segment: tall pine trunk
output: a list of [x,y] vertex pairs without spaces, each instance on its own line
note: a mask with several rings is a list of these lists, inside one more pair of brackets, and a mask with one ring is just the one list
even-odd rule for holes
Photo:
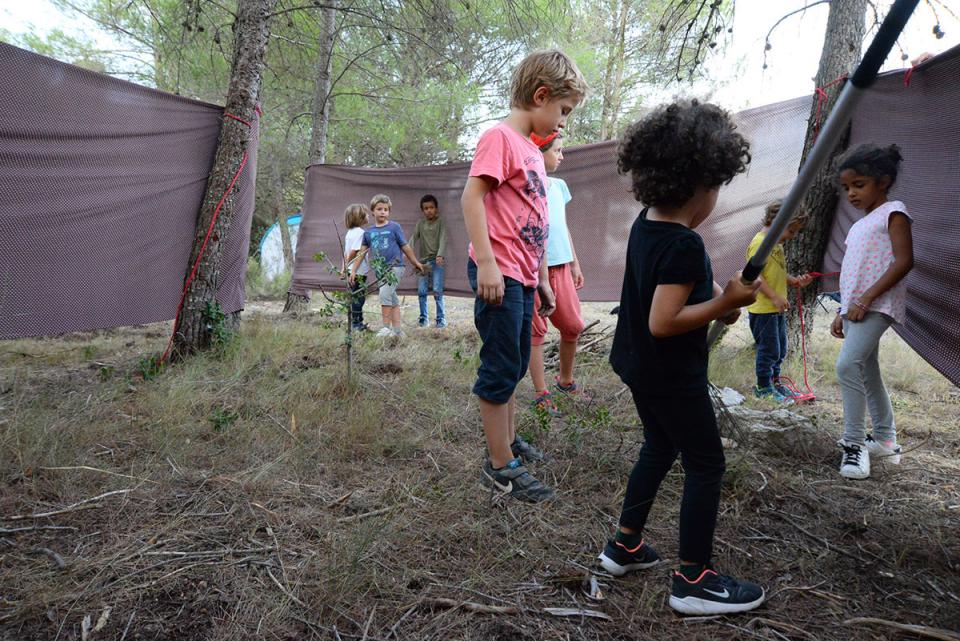
[[[216,300],[216,293],[220,283],[223,242],[227,237],[234,213],[237,190],[233,188],[222,206],[201,258],[194,278],[190,283],[178,321],[171,353],[175,359],[211,347],[217,328],[211,324],[209,310]],[[277,0],[239,0],[235,25],[235,41],[230,83],[224,111],[249,123],[254,121],[269,33],[269,18]],[[188,263],[185,282],[198,258],[217,205],[238,172],[248,148],[251,135],[249,126],[232,118],[224,117],[221,126],[219,141],[197,223],[194,246]],[[227,323],[234,329],[239,326],[239,312],[228,316]]]
[[[821,270],[838,200],[833,168],[834,159],[845,150],[849,141],[849,129],[836,146],[805,197],[803,207],[810,217],[804,231],[786,245],[787,268],[790,274],[798,274]],[[867,0],[836,0],[830,3],[825,37],[815,82],[817,87],[824,87],[842,76],[852,73],[860,59],[865,27]],[[833,107],[843,85],[838,83],[827,89],[827,101],[819,106],[819,123],[817,119],[818,103],[816,97],[812,104],[801,163],[805,162],[819,131]],[[788,320],[790,351],[799,350],[801,332],[799,315],[793,293],[790,294],[791,307]],[[813,326],[813,316],[819,282],[802,290],[805,326],[808,336]]]
[[[315,90],[312,111],[312,125],[309,160],[309,165],[325,163],[327,147],[330,113],[332,105],[332,68],[334,41],[336,36],[335,21],[337,8],[335,0],[331,0],[322,8],[322,28],[320,42],[320,49],[317,60]],[[309,295],[289,291],[283,312],[298,312],[307,310]],[[304,203],[303,212],[306,212],[306,203]]]

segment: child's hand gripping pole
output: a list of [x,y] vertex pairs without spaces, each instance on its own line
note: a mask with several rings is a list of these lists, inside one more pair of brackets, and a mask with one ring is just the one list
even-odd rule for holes
[[[746,284],[758,278],[770,254],[788,225],[803,197],[839,140],[842,136],[854,107],[864,91],[875,81],[878,71],[920,0],[897,0],[885,18],[871,44],[849,82],[844,85],[835,105],[814,145],[801,168],[766,236],[755,253],[742,271],[742,279]],[[708,335],[708,346],[712,346],[722,331],[722,324],[715,322]]]

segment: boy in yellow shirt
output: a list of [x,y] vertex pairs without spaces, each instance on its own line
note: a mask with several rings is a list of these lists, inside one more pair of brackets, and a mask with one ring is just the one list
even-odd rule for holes
[[[788,287],[805,287],[813,280],[809,273],[798,277],[789,275],[786,270],[786,260],[783,244],[797,235],[804,227],[808,219],[807,214],[801,212],[794,217],[779,239],[778,243],[771,253],[761,273],[760,284],[755,303],[748,307],[750,328],[756,343],[756,371],[757,383],[753,393],[758,397],[770,397],[781,402],[792,403],[795,394],[780,383],[780,370],[787,353],[786,310],[790,307],[787,298]],[[755,235],[747,249],[747,261],[754,255],[767,234],[774,219],[780,210],[782,202],[777,199],[766,207],[762,230]]]

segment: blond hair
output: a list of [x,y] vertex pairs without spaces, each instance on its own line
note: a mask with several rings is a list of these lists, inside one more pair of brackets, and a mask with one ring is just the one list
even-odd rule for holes
[[344,215],[345,225],[348,230],[356,227],[362,227],[368,220],[369,211],[366,206],[360,203],[354,203],[347,207]]
[[[763,221],[763,227],[769,227],[780,211],[782,206],[782,200],[778,199],[768,204],[765,209],[765,213]],[[809,220],[809,214],[800,208],[791,219],[788,227],[804,227]]]
[[391,200],[387,195],[383,194],[377,194],[371,199],[369,207],[371,211],[375,209],[376,205],[384,203],[392,210],[392,204]]
[[546,87],[552,100],[573,96],[580,102],[588,92],[588,86],[583,76],[572,59],[561,51],[556,49],[536,50],[524,58],[513,72],[511,84],[511,108],[527,108],[533,106],[533,96],[539,87]]

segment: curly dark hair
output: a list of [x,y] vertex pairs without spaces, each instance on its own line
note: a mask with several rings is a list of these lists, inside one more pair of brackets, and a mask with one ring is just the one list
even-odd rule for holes
[[837,178],[845,170],[852,170],[861,175],[881,180],[885,177],[890,177],[890,187],[896,180],[900,163],[903,159],[898,146],[894,144],[884,147],[868,143],[859,146],[843,155],[837,163]]
[[750,161],[749,143],[737,132],[728,112],[715,105],[692,100],[673,103],[660,107],[627,129],[618,149],[618,169],[621,174],[631,174],[633,192],[637,200],[648,206],[679,207],[688,201],[699,187],[714,188],[730,182],[736,175],[743,172]]

